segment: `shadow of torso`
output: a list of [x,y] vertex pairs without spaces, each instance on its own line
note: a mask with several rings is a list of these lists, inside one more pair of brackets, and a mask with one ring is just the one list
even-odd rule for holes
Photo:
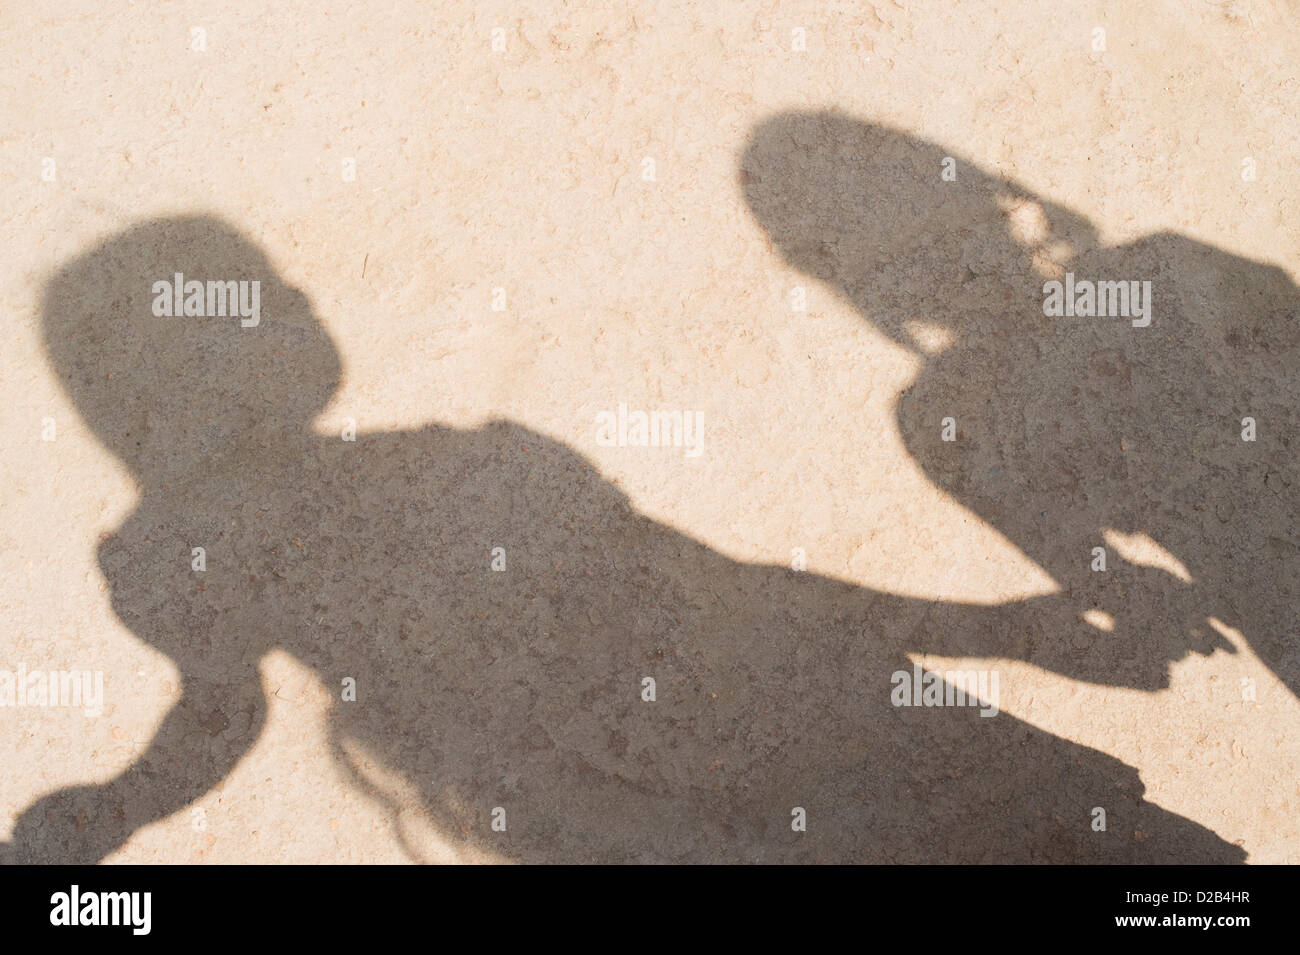
[[[308,664],[337,698],[344,680],[355,680],[356,699],[331,706],[336,755],[347,763],[358,750],[416,784],[421,812],[448,841],[520,861],[1239,862],[1243,854],[1207,830],[1145,801],[1136,771],[1111,757],[1040,731],[1006,713],[983,718],[976,707],[897,707],[891,700],[891,674],[912,671],[909,650],[1027,647],[1049,638],[1068,609],[1054,597],[999,607],[949,605],[896,597],[794,570],[738,562],[636,512],[622,493],[567,447],[514,424],[497,422],[469,432],[443,428],[358,436],[354,443],[325,437],[230,457],[192,483],[145,495],[140,507],[100,549],[116,612],[132,631],[176,660],[184,675],[190,711],[169,773],[130,797],[148,805],[150,785],[207,791],[213,770],[253,744],[260,698],[247,690],[258,658],[278,646]],[[206,571],[193,573],[184,557],[200,541],[206,548]],[[505,807],[507,831],[492,831],[490,812]],[[793,808],[807,810],[807,832],[792,830]],[[1107,831],[1093,831],[1094,807],[1106,809]],[[644,677],[655,680],[655,700],[642,699]]]
[[[1300,294],[1282,270],[1243,259],[1181,236],[1162,232],[1126,246],[1085,251],[1068,265],[1077,280],[1149,280],[1155,292],[1151,326],[1135,328],[1125,316],[1044,316],[1041,295],[1021,303],[1014,290],[1040,291],[1044,276],[989,273],[961,285],[938,282],[929,305],[936,314],[963,315],[963,333],[954,347],[930,359],[899,403],[899,427],[908,446],[931,480],[1007,536],[1050,573],[1079,608],[1100,607],[1117,621],[1111,634],[1093,633],[1092,652],[1068,657],[1061,642],[1043,645],[1031,662],[1088,681],[1160,690],[1169,683],[1162,666],[1189,651],[1236,650],[1207,621],[1235,629],[1294,694],[1300,689],[1300,652],[1293,632],[1294,608],[1300,597],[1299,483],[1289,437],[1296,429]],[[1125,561],[1122,540],[1135,534],[1151,540],[1168,556],[1158,566]],[[959,441],[943,442],[938,423],[942,415],[959,421]],[[1106,573],[1095,572],[1093,547],[1109,547]],[[1246,417],[1258,430],[1254,440],[1242,440]]]
[[[1294,608],[1300,596],[1299,484],[1293,442],[1300,391],[1300,290],[1283,270],[1181,235],[1161,231],[1119,247],[1107,247],[1089,218],[961,155],[959,150],[898,129],[829,110],[780,112],[754,128],[740,160],[740,184],[747,204],[788,265],[844,296],[870,326],[917,359],[919,376],[898,402],[899,431],[928,478],[1016,544],[1058,582],[1076,617],[1090,610],[1108,614],[1114,626],[1080,630],[1066,613],[1053,636],[1006,652],[1074,679],[1153,691],[1169,687],[1169,665],[1192,651],[1207,653],[1245,643],[1293,693],[1300,691],[1300,643],[1295,639]],[[1051,313],[1048,282],[1138,283],[1151,310],[1146,316],[1099,313],[1099,294],[1084,312]],[[979,651],[956,632],[948,651]],[[1094,551],[1110,551],[1104,573]]]

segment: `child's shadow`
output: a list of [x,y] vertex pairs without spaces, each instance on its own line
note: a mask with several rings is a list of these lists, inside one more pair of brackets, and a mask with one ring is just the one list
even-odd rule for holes
[[[1150,671],[1152,645],[1186,645],[1203,652],[1241,637],[1292,693],[1300,692],[1300,650],[1294,609],[1300,604],[1300,475],[1291,441],[1300,429],[1300,292],[1284,271],[1166,231],[1107,248],[1085,218],[984,170],[949,148],[838,113],[813,111],[776,115],[753,131],[741,161],[742,188],[749,206],[787,261],[849,301],[870,323],[921,360],[920,373],[898,404],[898,426],[911,453],[935,483],[1006,536],[1052,575],[1075,605],[1104,612],[1116,622],[1109,637],[1095,631],[1085,647],[1060,639],[1038,648],[1030,661],[1086,680],[1158,689],[1167,685],[1168,670]],[[1046,282],[1150,282],[1151,314],[1123,317],[1048,316]],[[1216,688],[1225,704],[1239,704],[1267,691],[1247,679]],[[944,419],[952,419],[956,440],[945,440]],[[1094,548],[1106,549],[1103,573]]]
[[[336,756],[356,770],[359,754],[405,776],[442,839],[519,861],[1241,861],[1244,854],[1206,829],[1144,801],[1136,772],[1113,758],[1042,732],[1005,714],[984,719],[975,707],[894,707],[892,673],[911,670],[909,650],[1020,658],[1078,628],[1079,607],[1059,596],[992,608],[909,600],[777,567],[738,563],[639,513],[576,452],[508,421],[468,431],[432,426],[404,433],[358,433],[354,443],[310,427],[340,383],[339,356],[301,293],[284,285],[258,249],[219,220],[194,218],[148,222],[110,240],[65,267],[48,285],[42,324],[54,369],[98,438],[133,470],[142,490],[138,508],[98,550],[117,616],[143,641],[169,655],[183,674],[183,695],[139,761],[110,783],[52,792],[22,813],[6,855],[14,861],[96,861],[138,830],[197,801],[226,776],[257,739],[266,714],[257,661],[275,647],[308,664],[333,693],[355,680],[356,699],[331,706]],[[153,316],[153,284],[180,272],[188,279],[261,281],[261,323],[245,329],[237,318]],[[1187,646],[1147,644],[1136,686],[1155,680]],[[428,851],[402,822],[412,857]],[[807,831],[792,829],[795,808],[806,810]],[[193,570],[194,547],[204,547],[206,570]],[[492,828],[495,807],[504,808],[505,832]],[[655,680],[655,701],[643,699],[645,677]]]

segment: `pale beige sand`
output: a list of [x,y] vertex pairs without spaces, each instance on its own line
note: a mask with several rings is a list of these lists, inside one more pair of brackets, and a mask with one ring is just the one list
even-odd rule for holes
[[[1002,713],[965,756],[926,753],[909,799],[925,803],[946,766],[985,755],[1035,779],[1029,736],[1064,765],[1086,746],[1120,785],[1118,817],[1137,795],[1201,833],[1180,855],[1174,826],[1158,857],[1261,862],[1300,862],[1296,447],[1300,248],[1300,7],[1282,0],[1136,4],[819,2],[691,4],[395,3],[338,5],[70,4],[5,4],[0,42],[4,342],[0,364],[0,667],[103,670],[103,716],[67,709],[0,709],[0,841],[27,815],[26,846],[57,858],[143,812],[109,862],[926,858],[943,806],[858,820],[845,804],[867,800],[890,736],[924,747],[926,710],[900,730],[887,703],[893,664],[999,669]],[[470,434],[497,418],[514,423],[503,442],[560,462],[513,475],[540,495],[502,507],[528,519],[630,506],[608,530],[564,539],[622,556],[580,586],[537,572],[573,655],[543,653],[546,676],[526,703],[508,697],[529,670],[534,604],[484,609],[512,670],[479,683],[472,665],[418,674],[352,738],[329,729],[339,690],[358,632],[336,616],[377,591],[349,577],[322,624],[295,603],[258,616],[236,584],[203,607],[237,615],[236,631],[272,627],[249,664],[267,716],[255,743],[242,701],[202,713],[178,774],[202,794],[153,821],[147,807],[91,798],[79,823],[41,818],[48,793],[114,779],[140,757],[181,694],[178,666],[142,632],[168,612],[193,613],[186,539],[164,572],[139,563],[146,531],[107,576],[98,548],[148,514],[145,481],[98,439],[47,356],[40,310],[46,283],[78,255],[92,253],[76,294],[92,296],[139,262],[94,258],[97,244],[141,222],[184,214],[239,230],[282,281],[304,292],[342,367],[314,426],[336,461],[382,432],[421,469],[426,424]],[[1058,351],[1034,286],[1072,261],[1161,282],[1188,333],[1160,325]],[[325,464],[252,483],[285,499],[247,501],[218,467],[207,473],[212,533],[260,547],[259,507],[286,538],[295,508],[350,493]],[[695,602],[716,578],[726,612],[705,610],[656,665],[654,626],[628,660],[605,660],[600,599]],[[405,571],[463,548],[488,564],[490,541],[436,536],[459,511],[436,511],[407,526],[394,513],[340,525],[335,541],[378,568],[400,535]],[[620,405],[702,411],[705,452],[602,446],[595,416]],[[981,850],[954,857],[1089,858],[1091,789],[1042,808],[1078,845],[954,828]],[[927,638],[949,618],[924,602],[1012,606],[1005,644]],[[403,603],[440,641],[484,638],[449,612],[463,588],[431,579]],[[1004,176],[1020,191],[996,211],[993,188],[936,208],[941,156],[957,158],[958,186]],[[734,619],[771,620],[806,585],[825,614],[800,638]],[[136,409],[153,434],[152,461],[197,462],[185,429]],[[879,667],[856,671],[825,647],[872,642],[900,627]],[[802,547],[809,573],[856,586],[779,584],[747,565],[787,566]],[[1107,857],[1140,862],[1151,835],[1130,820]],[[938,418],[957,414],[964,459],[944,465]],[[374,595],[367,639],[390,640],[403,627]],[[886,594],[845,634],[834,617],[870,591]],[[650,725],[638,681],[658,664],[666,668]],[[753,636],[816,645],[804,668]],[[450,693],[472,708],[480,738],[438,708]],[[1110,548],[1106,582],[1088,572],[1088,540]],[[1116,621],[1112,645],[1080,619],[1098,608]],[[636,511],[657,523],[645,548],[627,539]],[[235,769],[209,780],[206,734]],[[806,842],[788,830],[793,805],[812,805]],[[491,808],[523,807],[505,834],[490,831]],[[286,635],[289,627],[319,636],[326,664]],[[179,230],[182,256],[203,256],[203,230]],[[243,463],[288,468],[281,445]],[[1257,443],[1236,441],[1246,414],[1259,419]],[[172,786],[165,774],[143,783],[143,802]],[[350,449],[337,440],[349,418],[364,438]],[[896,163],[861,162],[883,139]],[[1017,630],[1020,606],[1048,607]],[[103,371],[90,345],[78,367]]]

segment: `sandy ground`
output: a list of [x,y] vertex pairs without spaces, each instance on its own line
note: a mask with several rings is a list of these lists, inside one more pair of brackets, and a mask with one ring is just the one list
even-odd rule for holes
[[[400,3],[3,5],[2,286],[8,314],[0,367],[0,669],[102,671],[103,708],[0,707],[0,839],[9,858],[127,862],[673,861],[1300,861],[1300,546],[1296,470],[1300,303],[1300,7],[1282,0],[1175,3]],[[179,271],[196,279],[261,279],[262,324],[151,315],[152,283]],[[998,671],[1000,714],[892,706],[892,673],[913,667]],[[1042,282],[1075,277],[1153,282],[1153,322],[1044,316]],[[620,407],[701,415],[701,452],[605,441],[597,417]]]

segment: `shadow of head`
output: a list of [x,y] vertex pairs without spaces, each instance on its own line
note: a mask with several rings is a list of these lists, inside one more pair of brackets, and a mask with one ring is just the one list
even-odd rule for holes
[[260,248],[229,225],[208,215],[149,220],[108,238],[60,269],[46,284],[40,324],[49,361],[80,413],[104,445],[125,462],[146,486],[189,469],[239,443],[261,444],[307,432],[311,419],[323,409],[340,382],[340,357],[302,292],[283,282]]
[[903,346],[915,348],[914,333],[906,327],[913,318],[960,335],[959,312],[937,314],[926,305],[975,277],[993,272],[1028,273],[1036,256],[1049,250],[1058,260],[1097,241],[1090,223],[1070,211],[1042,201],[1017,182],[990,174],[941,146],[885,126],[863,122],[834,111],[784,113],[760,123],[748,140],[740,161],[739,179],[747,206],[790,266],[818,279],[844,295],[883,332]]

